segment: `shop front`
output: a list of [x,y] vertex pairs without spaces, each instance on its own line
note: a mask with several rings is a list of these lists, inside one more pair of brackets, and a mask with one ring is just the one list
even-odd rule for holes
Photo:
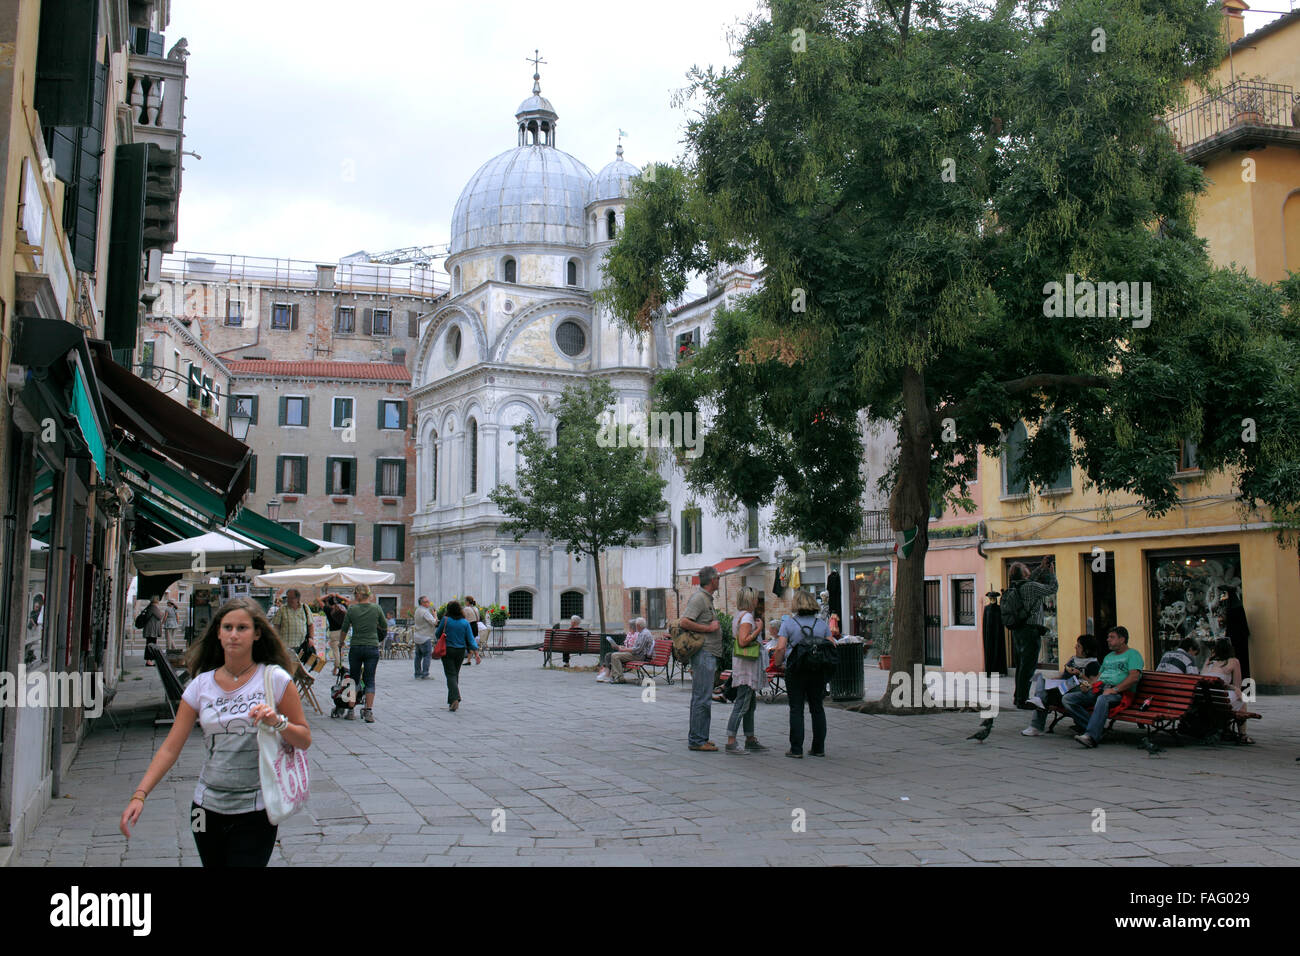
[[1147,566],[1151,597],[1151,631],[1155,636],[1155,659],[1190,636],[1199,644],[1198,666],[1203,666],[1218,639],[1227,637],[1234,645],[1235,656],[1242,660],[1244,676],[1249,662],[1247,639],[1250,630],[1245,620],[1240,548],[1234,546],[1211,548],[1179,549],[1147,552]]
[[893,617],[893,588],[891,562],[884,560],[848,564],[849,600],[849,611],[852,627],[851,632],[878,646],[889,640]]

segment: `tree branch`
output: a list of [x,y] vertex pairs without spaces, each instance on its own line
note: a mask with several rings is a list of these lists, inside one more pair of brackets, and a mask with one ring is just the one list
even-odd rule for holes
[[[1052,373],[1037,373],[1001,383],[996,386],[1011,394],[1016,394],[1047,387],[1070,388],[1103,388],[1111,385],[1111,380],[1103,376],[1091,375],[1075,375]],[[942,419],[947,418],[959,419],[968,411],[970,405],[956,404],[942,407],[933,411],[931,415],[932,429],[936,431],[942,430]]]

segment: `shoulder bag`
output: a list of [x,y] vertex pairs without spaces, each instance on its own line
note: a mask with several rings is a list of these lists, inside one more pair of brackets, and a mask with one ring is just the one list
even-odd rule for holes
[[[306,806],[309,798],[309,773],[305,751],[295,748],[283,740],[281,735],[260,721],[258,725],[259,773],[262,793],[268,819],[272,825],[278,825]],[[264,671],[265,703],[274,708],[275,702],[273,688],[272,671],[283,669],[268,664]]]
[[704,638],[702,634],[682,628],[679,619],[668,627],[668,632],[673,645],[673,656],[679,663],[688,664],[704,644]]
[[446,617],[444,616],[439,622],[436,631],[436,635],[437,639],[432,650],[432,656],[436,659],[443,659],[447,652],[445,628],[446,626]]
[[762,638],[762,634],[757,632],[757,620],[753,626],[756,630],[751,633],[752,641],[747,645],[740,645],[738,636],[733,637],[733,646],[732,651],[733,657],[748,659],[757,659],[760,655],[761,649],[760,645]]

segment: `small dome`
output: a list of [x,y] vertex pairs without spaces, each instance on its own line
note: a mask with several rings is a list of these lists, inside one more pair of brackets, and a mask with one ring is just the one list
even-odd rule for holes
[[516,118],[539,113],[549,113],[553,119],[557,116],[553,106],[547,98],[539,95],[532,95],[521,103],[516,112]]
[[587,194],[587,204],[611,200],[630,198],[630,180],[640,176],[640,168],[623,160],[623,147],[619,145],[616,152],[616,159],[601,169],[592,182]]
[[522,146],[503,153],[486,162],[472,177],[458,200],[452,217],[450,251],[452,255],[474,248],[509,243],[554,243],[579,247],[587,246],[584,213],[585,198],[593,174],[580,160],[554,147]]

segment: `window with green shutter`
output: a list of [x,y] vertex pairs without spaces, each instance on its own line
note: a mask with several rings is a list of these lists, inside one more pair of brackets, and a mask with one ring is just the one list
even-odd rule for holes
[[39,115],[42,126],[65,126],[80,127],[91,123],[94,102],[99,0],[42,0],[40,11],[33,104]]
[[402,400],[381,399],[378,404],[378,418],[377,427],[381,429],[406,429],[406,402]]
[[306,427],[309,423],[309,400],[302,396],[281,396],[279,405],[280,409],[279,422],[280,426],[299,426]]

